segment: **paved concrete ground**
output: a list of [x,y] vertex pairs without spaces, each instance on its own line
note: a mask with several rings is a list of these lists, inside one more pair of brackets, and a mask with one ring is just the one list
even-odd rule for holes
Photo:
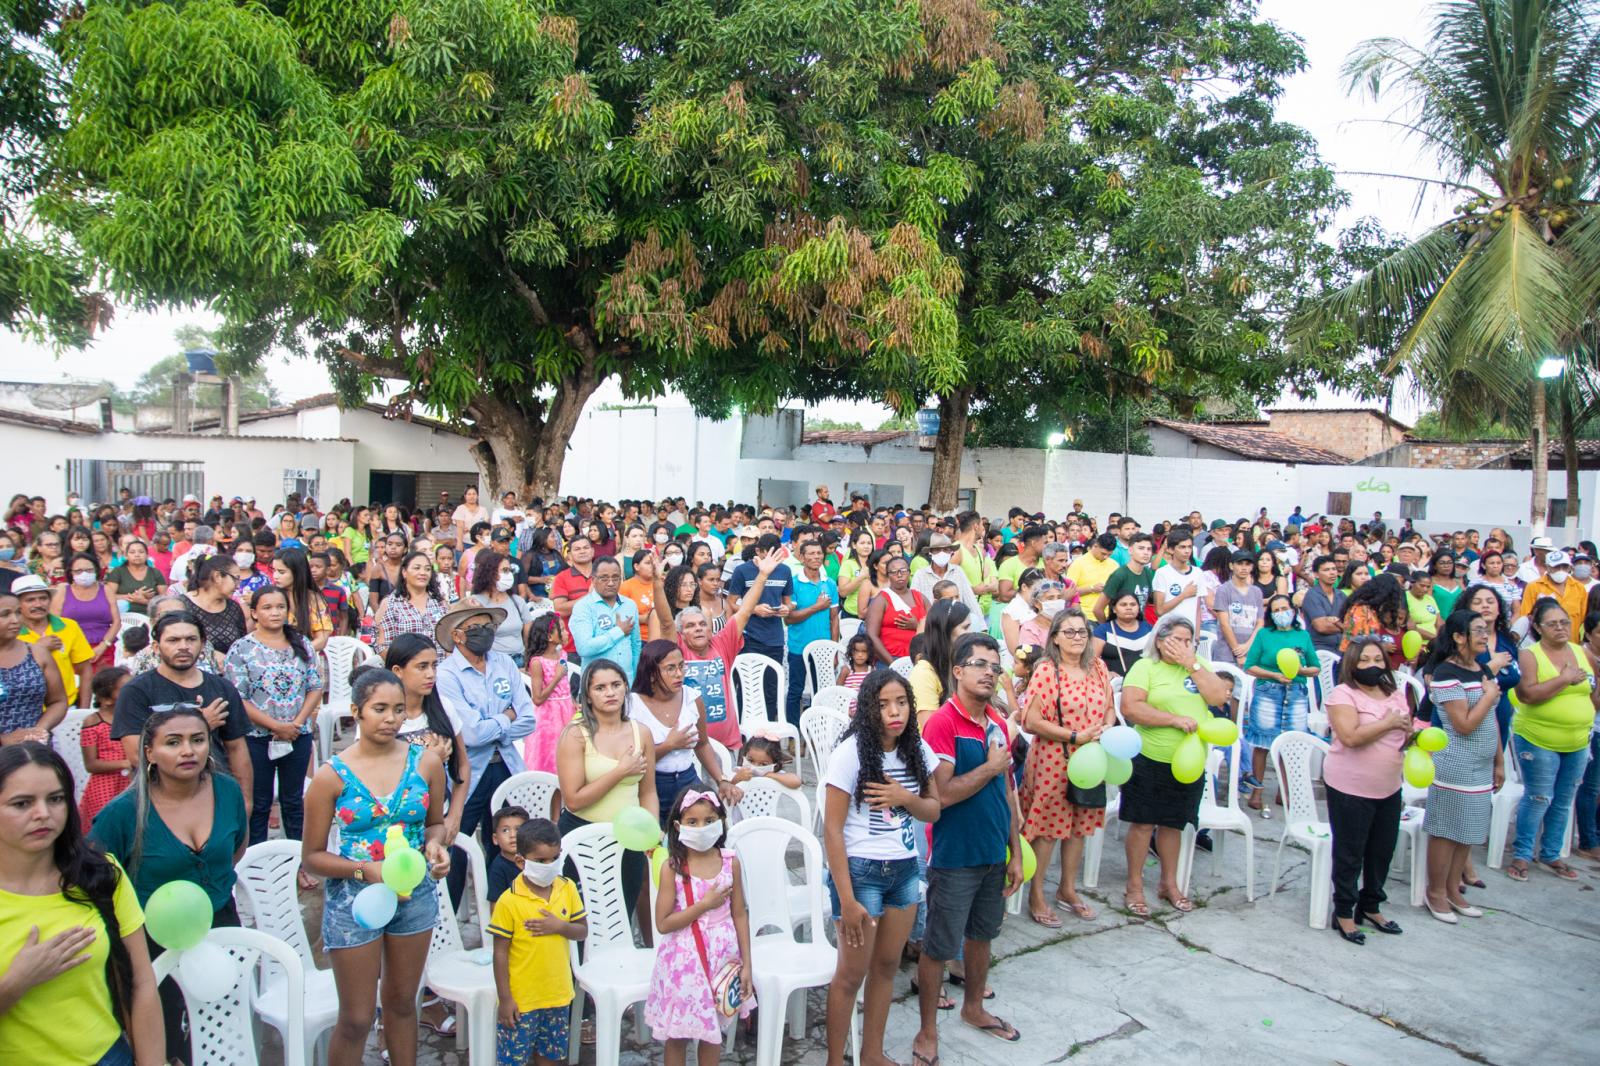
[[[1307,854],[1287,847],[1278,893],[1265,897],[1282,820],[1255,821],[1257,900],[1244,899],[1244,850],[1234,838],[1217,863],[1200,853],[1191,889],[1199,907],[1185,916],[1163,906],[1142,922],[1121,910],[1125,865],[1120,837],[1107,842],[1098,890],[1088,892],[1101,916],[1086,923],[1063,911],[1061,930],[1046,930],[1023,915],[1009,916],[995,950],[993,1011],[1017,1025],[1023,1040],[1007,1045],[962,1024],[954,1012],[940,1014],[944,1066],[1157,1063],[1298,1064],[1483,1064],[1563,1066],[1600,1062],[1600,1024],[1593,1021],[1600,979],[1600,864],[1574,859],[1582,878],[1574,884],[1535,869],[1528,884],[1514,883],[1475,855],[1487,888],[1467,893],[1487,914],[1451,927],[1406,904],[1408,865],[1390,883],[1388,914],[1405,928],[1399,937],[1370,932],[1363,948],[1308,926]],[[918,1015],[906,968],[898,978],[885,1046],[889,1055],[908,1065]],[[824,1064],[822,995],[810,994],[806,1040],[784,1042],[783,1064]],[[423,1029],[422,1066],[467,1066],[468,1055],[449,1040]],[[625,1030],[623,1066],[660,1062],[660,1048],[634,1045],[632,1025]],[[753,1041],[741,1039],[724,1061],[754,1063]],[[307,925],[315,941],[319,924],[319,894],[307,893]],[[1153,858],[1146,863],[1147,898],[1155,902],[1156,872]],[[367,1066],[383,1063],[372,1041]],[[276,1047],[268,1046],[266,1062],[281,1062]]]

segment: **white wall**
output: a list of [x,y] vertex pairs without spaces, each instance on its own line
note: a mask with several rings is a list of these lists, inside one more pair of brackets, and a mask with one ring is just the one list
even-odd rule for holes
[[332,501],[353,493],[350,476],[354,447],[350,442],[323,440],[270,440],[199,435],[104,433],[91,436],[59,433],[39,428],[0,423],[0,456],[14,471],[15,490],[44,495],[54,510],[65,500],[66,461],[76,459],[193,462],[203,463],[205,494],[253,496],[263,503],[282,500],[284,468],[318,468],[321,472],[321,494]]
[[[342,411],[330,405],[242,423],[242,436],[282,436],[340,438],[351,443],[350,458],[340,475],[351,488],[333,495],[327,487],[328,472],[324,468],[322,496],[330,503],[348,495],[352,499],[366,499],[369,493],[369,475],[373,471],[461,473],[478,482],[478,468],[470,450],[474,442],[471,438],[398,419],[388,419],[377,413],[359,408]],[[459,493],[461,487],[454,487],[451,495]]]
[[741,422],[737,419],[718,422],[697,418],[689,408],[648,406],[602,410],[598,405],[585,409],[573,433],[562,469],[559,492],[608,500],[651,498],[682,495],[691,501],[725,501],[737,495]]

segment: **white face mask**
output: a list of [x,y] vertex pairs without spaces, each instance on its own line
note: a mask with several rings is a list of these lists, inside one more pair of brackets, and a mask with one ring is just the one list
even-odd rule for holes
[[1040,613],[1047,617],[1054,618],[1065,606],[1064,600],[1053,600],[1040,603]]
[[658,544],[665,544],[669,542],[671,536],[665,531],[658,531],[654,536],[654,541]]
[[713,847],[722,835],[722,822],[720,819],[706,825],[695,827],[680,826],[678,835],[681,842],[692,851],[703,852]]
[[934,564],[940,567],[946,566],[951,558],[950,553],[946,552],[936,552],[931,555],[931,559]]
[[1290,627],[1294,620],[1294,614],[1291,612],[1280,612],[1272,613],[1272,622],[1279,628],[1286,629]]
[[522,875],[532,884],[541,888],[550,886],[558,875],[560,868],[560,862],[541,863],[525,860],[522,870]]
[[236,552],[233,557],[236,565],[242,568],[248,568],[253,567],[255,557],[253,552]]
[[1548,574],[1552,581],[1559,585],[1565,583],[1571,575],[1565,570],[1549,570]]
[[73,573],[72,580],[77,586],[86,588],[91,587],[96,583],[97,579],[95,575],[91,572]]
[[1574,567],[1573,575],[1580,580],[1585,581],[1589,580],[1592,576],[1593,570],[1592,566],[1585,564],[1579,564]]
[[760,777],[772,773],[776,768],[770,764],[761,764],[745,761],[743,765],[752,775]]
[[499,592],[506,592],[510,590],[515,583],[515,575],[510,573],[502,573],[497,576],[496,587]]
[[677,566],[682,564],[683,559],[682,554],[670,553],[665,555],[663,561],[669,567]]

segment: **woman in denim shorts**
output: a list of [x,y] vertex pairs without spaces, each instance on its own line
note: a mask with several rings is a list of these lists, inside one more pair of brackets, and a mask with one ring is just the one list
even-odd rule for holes
[[[415,1000],[439,906],[435,880],[448,873],[449,855],[444,837],[445,770],[436,753],[398,739],[407,712],[401,680],[387,670],[372,668],[359,675],[352,686],[352,708],[359,730],[357,741],[318,770],[305,798],[303,866],[326,880],[322,932],[324,946],[332,961],[339,998],[339,1017],[330,1039],[329,1060],[331,1064],[358,1063],[374,1020],[380,972],[386,1046],[392,1066],[415,1066],[417,1038]],[[381,928],[364,928],[352,915],[354,900],[366,886],[381,883],[387,831],[394,825],[402,826],[408,843],[424,851],[432,880],[425,878]],[[328,850],[330,828],[338,820],[338,853]]]
[[884,1058],[883,1038],[895,971],[916,914],[920,885],[916,822],[936,822],[941,808],[932,774],[938,759],[920,736],[909,685],[892,669],[876,668],[859,688],[856,714],[831,755],[825,775],[824,844],[829,870],[827,881],[838,931],[839,961],[828,995],[828,1062],[841,1063],[857,991],[866,978],[862,1058],[874,1062]]

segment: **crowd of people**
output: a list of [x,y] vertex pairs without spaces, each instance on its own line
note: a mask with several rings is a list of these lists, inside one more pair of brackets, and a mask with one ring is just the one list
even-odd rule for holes
[[[1562,854],[1575,809],[1579,857],[1598,862],[1600,595],[1595,546],[1534,537],[1521,555],[1505,529],[1427,537],[1382,518],[1176,516],[1148,528],[1129,515],[984,515],[880,506],[857,494],[841,507],[821,485],[805,508],[502,496],[487,508],[474,486],[425,508],[214,497],[154,500],[121,490],[113,503],[14,496],[0,538],[0,1060],[120,1064],[192,1061],[186,1006],[172,981],[156,984],[140,909],[163,883],[192,880],[210,897],[213,926],[238,925],[235,864],[275,831],[303,843],[300,889],[321,895],[321,940],[340,992],[329,1062],[357,1063],[379,1016],[389,1062],[414,1063],[420,1023],[448,1033],[455,1022],[442,1003],[416,1008],[433,926],[466,896],[467,865],[456,835],[478,836],[486,856],[501,1066],[564,1061],[572,1034],[567,943],[587,936],[583,887],[563,860],[562,837],[642,807],[665,834],[659,872],[636,850],[622,860],[622,896],[656,958],[645,1016],[669,1063],[716,1061],[727,1023],[755,1009],[745,886],[727,831],[750,781],[802,785],[780,735],[739,714],[758,697],[733,670],[737,655],[767,656],[759,700],[798,726],[808,690],[808,647],[837,643],[839,671],[809,684],[850,690],[851,716],[817,783],[838,965],[827,998],[828,1064],[839,1066],[862,986],[862,1057],[881,1063],[892,979],[911,956],[921,1021],[909,1053],[922,1066],[936,1064],[947,982],[961,988],[960,1021],[1004,1042],[1025,1037],[998,1013],[985,976],[1009,895],[1024,891],[1026,916],[1049,928],[1098,916],[1077,885],[1087,840],[1106,830],[1107,786],[1079,787],[1067,773],[1072,754],[1124,722],[1141,738],[1118,802],[1126,834],[1125,912],[1147,918],[1146,855],[1156,856],[1157,899],[1180,913],[1194,908],[1178,876],[1183,830],[1195,826],[1205,782],[1173,772],[1180,745],[1217,715],[1238,719],[1237,786],[1257,818],[1275,818],[1266,755],[1278,736],[1312,729],[1311,706],[1323,707],[1331,740],[1322,775],[1332,836],[1334,930],[1353,945],[1402,928],[1381,908],[1402,814],[1402,762],[1418,731],[1435,724],[1448,736],[1425,800],[1427,912],[1443,923],[1482,915],[1467,893],[1485,888],[1471,851],[1488,840],[1492,798],[1513,762],[1523,785],[1506,877],[1579,878]],[[356,897],[381,879],[391,828],[425,856],[430,876],[376,929],[358,919]],[[318,765],[314,734],[330,684],[349,683],[355,739]],[[550,810],[491,809],[495,791],[525,769],[554,774],[560,794]],[[330,677],[330,640],[360,640],[372,657],[348,678]],[[60,750],[69,708],[77,709],[75,770]],[[1024,840],[1038,863],[1025,884]]]

